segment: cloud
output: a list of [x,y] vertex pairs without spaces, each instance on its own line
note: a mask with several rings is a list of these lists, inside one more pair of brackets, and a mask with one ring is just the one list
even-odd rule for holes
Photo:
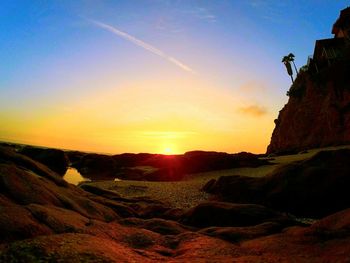
[[244,114],[249,115],[256,117],[260,117],[268,113],[265,107],[257,105],[250,105],[245,107],[240,107],[238,110],[239,112]]
[[285,4],[283,1],[275,2],[277,1],[261,0],[251,0],[247,3],[254,9],[255,9],[260,12],[260,17],[271,22],[278,23],[285,22],[286,20],[286,15],[281,12],[281,10],[285,9]]
[[118,36],[144,49],[150,52],[167,60],[173,64],[177,66],[186,72],[195,73],[195,71],[187,65],[181,62],[177,59],[165,53],[159,49],[133,36],[112,26],[95,20],[87,19],[91,22],[97,26]]
[[249,3],[251,7],[256,8],[258,8],[265,5],[266,3],[266,1],[260,0],[251,0]]
[[266,88],[263,82],[255,81],[256,80],[252,80],[242,84],[238,89],[238,92],[243,93],[257,93],[261,94],[261,93],[265,92]]
[[191,10],[186,11],[184,12],[194,16],[195,18],[209,22],[211,22],[213,23],[217,21],[217,17],[213,14],[206,8],[202,7],[197,7]]
[[209,22],[216,22],[216,16],[209,12],[206,8],[200,7],[198,7],[196,12],[196,16],[201,19],[206,20]]

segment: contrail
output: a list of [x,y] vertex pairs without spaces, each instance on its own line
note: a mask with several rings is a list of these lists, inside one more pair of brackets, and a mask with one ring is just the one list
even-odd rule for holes
[[195,71],[188,66],[173,57],[168,55],[162,51],[155,47],[139,39],[135,38],[135,37],[112,26],[95,20],[89,19],[88,20],[99,27],[104,29],[135,44],[136,45],[141,47],[148,51],[165,59],[179,67],[184,70],[191,73],[195,73]]

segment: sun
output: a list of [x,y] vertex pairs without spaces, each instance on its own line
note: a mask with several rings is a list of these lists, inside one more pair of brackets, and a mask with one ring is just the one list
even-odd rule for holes
[[171,142],[167,142],[159,145],[158,151],[160,154],[167,155],[175,155],[179,154],[179,149],[177,144]]
[[170,155],[174,153],[171,147],[165,147],[163,150],[163,154]]

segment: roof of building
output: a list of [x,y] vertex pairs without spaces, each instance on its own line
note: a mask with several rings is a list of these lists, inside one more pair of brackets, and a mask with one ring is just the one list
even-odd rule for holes
[[316,40],[315,46],[313,58],[316,59],[321,57],[322,56],[323,48],[327,48],[326,49],[333,47],[331,48],[344,48],[345,44],[345,42],[344,38],[330,38],[328,39]]
[[348,27],[350,27],[350,7],[348,7],[340,11],[340,15],[339,17],[334,24],[332,28],[332,34],[337,34],[341,28]]

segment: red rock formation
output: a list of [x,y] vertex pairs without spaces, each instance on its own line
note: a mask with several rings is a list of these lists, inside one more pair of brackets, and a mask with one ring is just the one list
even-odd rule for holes
[[258,205],[250,204],[241,205],[213,202],[203,204],[184,213],[180,211],[170,211],[166,217],[173,216],[197,226],[193,227],[171,220],[159,218],[164,209],[154,201],[142,199],[143,205],[139,199],[128,200],[111,191],[93,188],[86,188],[90,193],[66,183],[60,176],[43,165],[10,149],[0,147],[0,262],[159,262],[315,262],[348,262],[350,253],[350,230],[349,225],[350,209],[344,210],[325,218],[310,226],[294,226],[296,222],[292,222],[289,217]]
[[275,120],[276,126],[273,132],[270,144],[267,149],[267,153],[284,153],[318,147],[346,144],[350,143],[350,64],[346,61],[341,61],[317,73],[309,71],[300,73],[298,77],[288,93],[290,97],[288,102],[280,112],[277,120]]

